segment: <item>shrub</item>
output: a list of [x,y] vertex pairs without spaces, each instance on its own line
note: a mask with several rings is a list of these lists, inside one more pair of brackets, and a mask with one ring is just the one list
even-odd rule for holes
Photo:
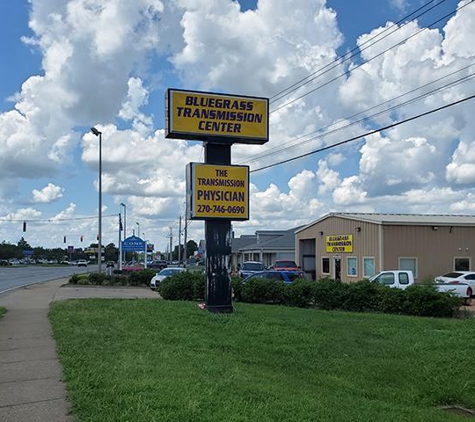
[[70,285],[71,284],[75,284],[74,285],[78,284],[79,278],[78,274],[73,274],[69,280]]
[[255,277],[257,278],[252,278],[247,281],[242,288],[241,293],[243,301],[253,303],[270,303],[279,304],[283,303],[283,294],[285,285],[284,285],[283,281],[279,281],[261,278]]
[[192,273],[188,273],[188,275],[188,276],[192,278],[193,288],[193,299],[196,300],[204,300],[205,298],[206,286],[206,276],[204,273],[200,272],[196,272]]
[[410,286],[405,290],[406,298],[403,308],[403,312],[406,314],[419,316],[442,317],[453,317],[455,313],[463,303],[463,299],[455,296],[450,293],[438,292],[434,286],[426,285],[413,285],[415,286]]
[[404,314],[405,304],[407,300],[407,293],[403,290],[386,286],[379,286],[380,291],[380,295],[379,310],[384,313],[399,314]]
[[129,281],[128,277],[124,275],[114,275],[111,279],[111,281],[113,285],[126,286],[128,285]]
[[342,303],[344,299],[345,291],[348,285],[344,284],[339,281],[335,281],[328,278],[324,278],[316,282],[314,289],[314,303],[316,307],[323,310],[327,310],[340,309]]
[[69,283],[72,284],[85,284],[85,283],[89,284],[88,282],[89,274],[73,274],[69,280]]
[[231,285],[233,293],[233,299],[237,301],[241,301],[242,299],[242,289],[243,287],[242,278],[238,277],[231,277]]
[[134,272],[130,272],[128,276],[128,284],[131,286],[147,286],[150,284],[150,280],[155,276],[156,272],[156,270],[150,269],[145,269],[143,270]]
[[168,277],[161,282],[158,287],[159,293],[163,299],[170,300],[193,300],[194,296],[194,276],[190,273],[185,272],[181,273],[178,273]]
[[283,300],[285,305],[290,306],[302,307],[304,308],[311,307],[314,303],[316,283],[312,281],[306,280],[298,280],[290,284],[285,285],[283,293]]
[[343,291],[343,299],[340,306],[342,310],[357,312],[369,312],[378,310],[381,299],[381,290],[379,285],[364,280],[354,283],[347,284],[345,289]]
[[107,284],[103,282],[109,277],[102,273],[90,273],[88,278],[89,284],[96,285],[98,285]]

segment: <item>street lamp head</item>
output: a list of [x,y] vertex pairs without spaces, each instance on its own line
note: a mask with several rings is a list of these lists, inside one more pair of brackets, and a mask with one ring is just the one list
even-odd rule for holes
[[120,205],[124,207],[127,206],[125,204],[121,202]]
[[101,132],[94,127],[91,127],[91,132],[96,136],[98,136],[102,134],[102,132]]

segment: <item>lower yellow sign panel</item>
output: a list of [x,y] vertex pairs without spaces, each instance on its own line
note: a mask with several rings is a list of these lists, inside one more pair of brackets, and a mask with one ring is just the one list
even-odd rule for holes
[[204,219],[221,218],[235,220],[249,220],[249,166],[244,166],[218,165],[210,164],[190,163],[187,167],[187,210],[189,219]]

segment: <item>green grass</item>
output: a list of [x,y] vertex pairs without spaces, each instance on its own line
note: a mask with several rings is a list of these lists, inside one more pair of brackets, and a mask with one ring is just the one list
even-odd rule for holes
[[78,422],[229,421],[254,421],[263,422],[286,421],[411,421],[462,421],[467,419],[437,409],[438,405],[455,404],[475,409],[475,320],[450,320],[320,311],[273,306],[238,304],[233,315],[216,315],[200,310],[194,303],[147,300],[93,300],[54,302],[50,314],[71,402]]
[[6,312],[6,308],[0,307],[0,320]]

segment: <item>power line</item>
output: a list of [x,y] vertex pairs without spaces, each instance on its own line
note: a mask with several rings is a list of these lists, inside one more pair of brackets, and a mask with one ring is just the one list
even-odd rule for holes
[[[50,222],[50,223],[66,221],[91,220],[95,219],[96,220],[97,220],[98,216],[92,216],[88,217],[74,217],[70,218],[46,219],[27,219],[23,218],[19,219],[14,219],[0,218],[0,222],[21,222],[25,221],[30,223],[33,222]],[[102,218],[118,217],[118,214],[114,214],[110,215],[103,215]]]
[[[295,91],[310,82],[323,75],[334,68],[339,64],[346,62],[368,48],[376,44],[403,27],[446,1],[447,0],[441,0],[441,1],[420,14],[400,26],[397,26],[402,22],[432,3],[434,1],[430,1],[418,8],[395,23],[386,28],[381,32],[367,40],[363,43],[319,69],[307,76],[303,78],[271,97],[271,104],[281,99],[290,93]],[[364,48],[360,48],[376,39],[396,26],[398,28]]]
[[344,125],[331,130],[326,131],[301,142],[295,142],[301,139],[317,133],[335,126],[340,123],[347,121],[374,109],[378,108],[395,100],[403,97],[423,88],[425,88],[433,84],[449,77],[455,74],[467,69],[475,64],[475,63],[470,64],[450,73],[423,85],[406,92],[351,116],[339,120],[331,124],[296,138],[281,148],[259,154],[250,159],[242,162],[248,164],[261,159],[275,155],[295,147],[299,147],[305,144],[338,132],[381,115],[386,114],[397,109],[415,102],[460,84],[468,81],[474,77],[475,73],[471,73],[425,93],[393,106]]
[[471,1],[451,12],[427,26],[423,28],[401,41],[388,48],[377,54],[369,59],[363,61],[351,69],[344,72],[326,82],[307,92],[293,99],[270,111],[270,113],[273,113],[284,108],[305,97],[311,94],[335,81],[344,76],[349,74],[353,72],[357,69],[379,57],[394,48],[403,44],[420,33],[433,26],[445,19],[453,15],[459,11],[463,8],[474,2],[475,0],[471,0]]
[[417,119],[436,112],[464,102],[475,98],[475,95],[470,96],[462,99],[431,110],[395,123],[373,130],[337,143],[294,157],[250,171],[250,173],[256,172],[290,162],[316,153],[325,151],[361,138],[367,136],[386,130]]

